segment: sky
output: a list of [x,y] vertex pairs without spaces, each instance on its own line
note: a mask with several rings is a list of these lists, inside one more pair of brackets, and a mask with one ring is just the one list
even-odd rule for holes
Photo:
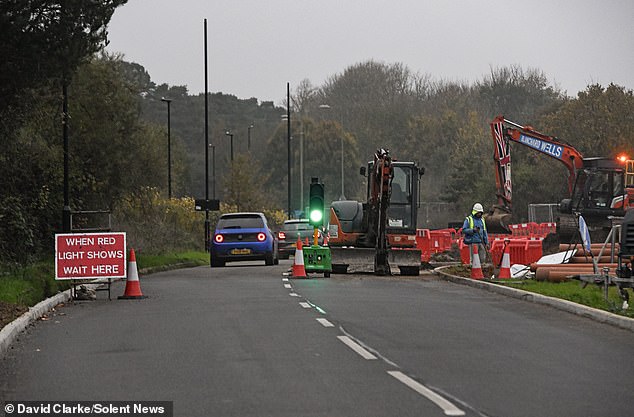
[[204,19],[207,19],[208,90],[282,104],[286,96],[286,82],[290,83],[291,92],[306,78],[316,87],[353,65],[371,60],[388,64],[401,63],[413,73],[428,74],[435,80],[454,81],[471,83],[485,77],[494,68],[514,65],[543,71],[550,83],[574,97],[589,84],[616,84],[634,90],[634,1],[629,0],[320,0],[131,0],[116,10],[108,27],[110,44],[105,50],[123,54],[123,59],[143,65],[156,84],[186,85],[190,94],[205,92],[204,59]]

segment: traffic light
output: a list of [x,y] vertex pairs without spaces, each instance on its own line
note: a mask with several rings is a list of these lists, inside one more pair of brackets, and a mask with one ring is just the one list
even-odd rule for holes
[[318,182],[318,178],[314,177],[311,179],[309,201],[309,221],[311,225],[315,227],[319,227],[323,225],[324,217],[324,185]]

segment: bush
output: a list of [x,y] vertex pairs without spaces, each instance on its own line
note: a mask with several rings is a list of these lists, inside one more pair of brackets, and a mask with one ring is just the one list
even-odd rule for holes
[[127,243],[129,247],[151,253],[161,253],[185,250],[204,250],[204,216],[199,212],[195,212],[194,199],[188,197],[168,199],[162,198],[158,190],[147,186],[135,194],[123,199],[115,208],[113,212],[113,230],[127,232]]

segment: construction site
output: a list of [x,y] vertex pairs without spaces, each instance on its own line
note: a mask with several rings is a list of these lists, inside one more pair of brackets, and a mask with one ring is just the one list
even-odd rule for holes
[[[328,245],[332,257],[329,271],[336,274],[373,272],[378,275],[418,275],[421,270],[447,266],[455,274],[479,280],[495,281],[533,279],[539,281],[558,282],[577,280],[584,285],[593,284],[617,287],[625,310],[629,304],[628,289],[634,288],[632,265],[634,254],[634,162],[623,154],[616,157],[585,157],[571,145],[498,115],[490,124],[492,139],[496,192],[491,201],[482,201],[489,208],[485,213],[480,203],[475,203],[473,215],[481,211],[483,231],[448,203],[421,202],[420,186],[425,170],[414,162],[394,158],[388,149],[378,149],[367,167],[361,168],[361,174],[367,178],[367,200],[362,202],[346,200],[332,202],[328,227]],[[567,183],[568,192],[559,202],[532,204],[528,206],[529,222],[513,223],[513,187],[511,173],[511,146],[523,146],[566,165],[568,176],[560,180]],[[468,237],[476,230],[480,237],[475,245]]]

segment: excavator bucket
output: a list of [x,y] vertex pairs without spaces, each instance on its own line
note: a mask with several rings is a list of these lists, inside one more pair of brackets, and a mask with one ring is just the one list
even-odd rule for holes
[[[336,274],[355,273],[378,273],[381,271],[375,271],[375,260],[376,250],[372,248],[342,247],[333,247],[331,249],[332,272]],[[390,268],[392,274],[409,275],[419,275],[421,263],[421,251],[417,249],[403,249],[393,248],[388,251],[388,260]]]
[[511,215],[510,211],[506,208],[498,205],[494,205],[491,211],[485,215],[486,227],[488,233],[502,234],[506,233],[510,234],[511,232],[509,225],[511,221]]

